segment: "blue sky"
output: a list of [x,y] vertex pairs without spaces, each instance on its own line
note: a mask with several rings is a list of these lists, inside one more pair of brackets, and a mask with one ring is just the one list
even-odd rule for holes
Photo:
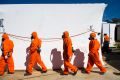
[[104,3],[108,4],[108,5],[104,13],[103,20],[109,20],[113,18],[120,18],[120,0],[0,0],[0,4],[35,4],[33,3],[37,4],[41,4],[45,3],[49,4],[52,3],[56,4],[56,3],[58,4],[63,3],[61,4],[66,4],[73,3],[71,4],[76,3]]

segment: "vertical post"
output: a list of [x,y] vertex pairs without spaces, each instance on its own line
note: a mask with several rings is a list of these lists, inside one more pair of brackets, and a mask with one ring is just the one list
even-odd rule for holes
[[109,38],[111,38],[110,35],[110,22],[109,25]]
[[101,46],[102,48],[103,40],[103,24],[105,23],[102,23],[101,30]]

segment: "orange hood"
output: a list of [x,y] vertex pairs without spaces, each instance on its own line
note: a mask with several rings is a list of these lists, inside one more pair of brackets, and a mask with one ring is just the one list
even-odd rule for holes
[[95,38],[96,36],[96,34],[94,32],[90,34],[90,37]]
[[33,39],[37,38],[38,36],[37,37],[37,32],[32,32]]
[[64,38],[68,38],[69,37],[69,33],[70,32],[66,31],[63,33],[64,37]]
[[9,38],[8,34],[4,33],[2,36],[2,38],[6,39],[4,40],[8,39],[9,39]]

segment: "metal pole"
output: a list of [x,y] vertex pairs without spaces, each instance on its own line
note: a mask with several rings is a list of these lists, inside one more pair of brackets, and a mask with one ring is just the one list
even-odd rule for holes
[[102,23],[101,30],[101,46],[102,48],[103,40],[103,24],[105,23]]
[[110,35],[110,22],[109,25],[109,38],[111,38]]

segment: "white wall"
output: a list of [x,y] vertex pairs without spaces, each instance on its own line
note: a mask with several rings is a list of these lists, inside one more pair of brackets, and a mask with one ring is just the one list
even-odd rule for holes
[[[62,33],[66,30],[70,32],[70,35],[73,35],[85,32],[89,30],[90,25],[93,25],[94,30],[100,32],[101,30],[101,26],[103,14],[106,4],[16,4],[12,5],[0,5],[0,17],[5,19],[4,20],[5,31],[9,33],[22,36],[26,36],[30,37],[31,32],[33,31],[37,31],[39,35],[40,38],[55,38],[53,37],[61,38]],[[29,46],[30,42],[26,41],[19,40],[11,37],[11,38],[14,42],[15,46],[13,55],[15,63],[15,69],[25,69],[25,67],[24,62],[25,64],[27,54],[26,53],[26,48]],[[74,38],[72,38],[74,48],[76,49],[80,49],[80,51],[79,50],[77,51],[82,57],[83,58],[79,59],[81,57],[76,57],[76,60],[78,60],[78,64],[80,62],[85,66],[87,65],[88,53],[88,47],[89,39],[88,41],[89,33],[88,33]],[[43,42],[42,47],[41,57],[45,64],[48,68],[52,68],[52,64],[50,60],[50,56],[51,52],[52,49],[57,48],[57,52],[62,54],[62,40],[58,41],[50,42]],[[60,62],[58,61],[60,60],[54,58],[53,62],[57,61]],[[84,54],[80,54],[80,52],[81,50]],[[72,62],[74,61],[74,55]],[[82,59],[83,62],[80,61]]]

